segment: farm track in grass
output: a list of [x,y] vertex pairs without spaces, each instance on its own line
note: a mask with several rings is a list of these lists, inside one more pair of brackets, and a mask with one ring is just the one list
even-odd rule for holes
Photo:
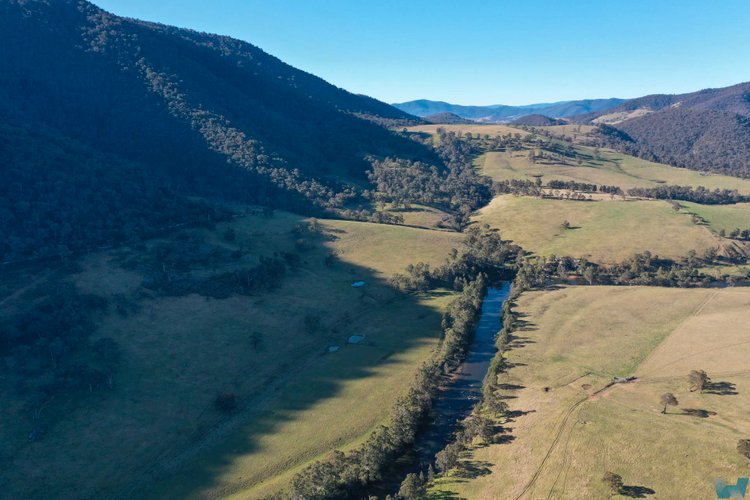
[[[605,469],[621,475],[629,491],[658,497],[691,498],[711,498],[714,478],[721,477],[730,481],[750,473],[750,464],[734,450],[738,439],[750,436],[750,371],[742,368],[750,353],[750,335],[744,326],[750,319],[750,291],[746,288],[708,289],[672,289],[653,287],[576,287],[523,293],[515,307],[525,324],[513,334],[528,340],[522,348],[510,350],[507,356],[511,368],[500,377],[502,383],[519,387],[508,402],[517,415],[510,420],[512,441],[471,449],[465,460],[494,464],[489,475],[454,480],[452,475],[439,479],[434,488],[463,498],[604,498],[607,493],[601,478]],[[688,391],[687,374],[693,369],[704,369],[721,390],[700,393]],[[680,404],[662,415],[658,397],[667,391],[676,394]],[[636,382],[611,385],[613,377],[638,376]],[[673,480],[678,471],[684,482],[676,486]],[[570,311],[577,311],[571,321]]]

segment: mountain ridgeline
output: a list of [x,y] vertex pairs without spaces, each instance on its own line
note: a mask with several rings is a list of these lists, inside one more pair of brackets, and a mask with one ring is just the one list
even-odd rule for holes
[[611,98],[607,99],[591,99],[526,105],[522,106],[495,105],[479,106],[463,106],[440,101],[418,100],[393,104],[396,108],[416,116],[425,117],[441,113],[450,113],[465,119],[480,122],[493,123],[510,122],[529,115],[542,115],[552,118],[567,118],[585,114],[594,113],[616,107],[625,101],[622,99]]
[[612,109],[577,117],[576,122],[601,124],[600,135],[604,145],[647,159],[686,168],[711,171],[750,178],[750,82],[718,89],[707,89],[682,95],[652,95],[627,101]]
[[414,124],[418,119],[375,99],[350,93],[284,63],[254,46],[234,39],[114,16],[87,2],[75,0],[7,0],[0,3],[0,138],[5,177],[0,190],[0,261],[45,256],[125,239],[146,229],[184,222],[196,212],[183,210],[188,195],[261,203],[312,213],[356,201],[367,181],[368,157],[397,157],[441,163],[428,147],[389,131],[386,126]]

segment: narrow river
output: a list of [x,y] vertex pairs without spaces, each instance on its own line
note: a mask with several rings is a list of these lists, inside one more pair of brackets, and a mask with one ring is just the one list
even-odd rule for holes
[[434,402],[432,410],[425,425],[420,429],[414,445],[405,455],[395,462],[393,469],[385,474],[387,479],[372,492],[376,494],[392,493],[398,490],[401,481],[410,472],[426,471],[429,464],[434,462],[435,455],[451,441],[460,421],[470,414],[473,408],[482,397],[482,384],[492,359],[496,353],[495,338],[502,326],[501,313],[504,301],[508,298],[510,291],[510,282],[505,282],[498,288],[488,288],[482,306],[480,318],[477,324],[474,336],[465,360],[459,369],[441,389]]

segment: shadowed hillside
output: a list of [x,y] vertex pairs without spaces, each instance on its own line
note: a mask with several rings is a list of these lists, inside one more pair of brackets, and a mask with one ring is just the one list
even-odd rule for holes
[[[273,204],[305,212],[344,204],[357,198],[360,185],[366,184],[367,155],[435,159],[424,146],[394,134],[382,125],[416,123],[414,117],[368,97],[354,95],[284,63],[249,44],[234,39],[117,17],[83,1],[10,0],[0,3],[0,121],[5,139],[9,130],[26,131],[24,153],[3,151],[15,157],[7,184],[16,186],[2,209],[13,212],[17,203],[33,203],[29,187],[44,188],[38,168],[21,171],[20,164],[45,164],[65,186],[90,183],[93,175],[68,153],[55,155],[54,165],[35,153],[49,151],[46,137],[55,137],[55,142],[85,151],[103,165],[96,176],[99,188],[119,196],[120,178],[133,169],[146,191],[158,188],[174,192]],[[26,220],[40,232],[49,229],[41,216]],[[80,208],[83,213],[96,212],[83,196]],[[44,246],[63,242],[44,237]]]

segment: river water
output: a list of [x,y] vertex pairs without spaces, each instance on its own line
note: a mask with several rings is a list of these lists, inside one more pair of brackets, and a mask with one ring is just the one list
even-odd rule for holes
[[419,431],[413,447],[395,463],[391,471],[387,472],[384,484],[376,486],[374,493],[393,492],[397,491],[401,481],[410,472],[426,471],[429,464],[434,462],[435,455],[451,441],[460,421],[469,415],[482,396],[482,383],[491,362],[496,352],[495,339],[502,326],[501,312],[503,304],[510,294],[510,282],[504,282],[500,287],[488,289],[483,301],[481,313],[468,353],[462,365],[440,390],[425,424]]

